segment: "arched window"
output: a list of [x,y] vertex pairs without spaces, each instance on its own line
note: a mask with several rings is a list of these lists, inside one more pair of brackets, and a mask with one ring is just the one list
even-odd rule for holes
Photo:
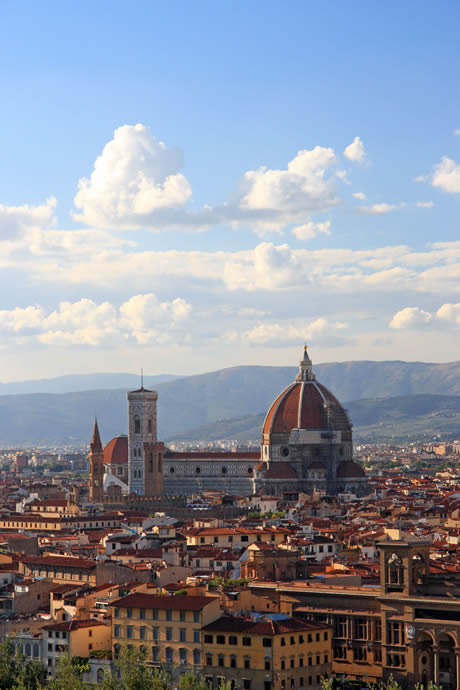
[[166,663],[170,664],[173,663],[173,649],[169,647],[167,647],[166,650]]
[[25,656],[30,657],[31,655],[31,647],[30,643],[26,643],[25,648]]
[[141,432],[141,426],[140,419],[139,417],[135,417],[134,420],[134,433],[136,434],[140,434]]
[[187,650],[184,648],[180,648],[179,651],[179,660],[181,664],[185,665],[187,661]]
[[38,658],[40,653],[39,647],[38,643],[34,643],[33,648],[33,656],[34,658]]
[[155,646],[153,646],[152,649],[152,660],[155,664],[156,663],[159,661],[159,648]]
[[118,659],[120,657],[121,647],[119,644],[115,644],[114,647],[114,655],[115,659]]
[[193,651],[193,663],[195,666],[199,666],[201,662],[201,658],[200,651],[201,650],[195,649]]
[[100,667],[97,671],[97,682],[100,683],[104,680],[104,670],[101,668]]
[[152,420],[150,419],[148,419],[147,425],[148,433],[151,434],[152,432]]

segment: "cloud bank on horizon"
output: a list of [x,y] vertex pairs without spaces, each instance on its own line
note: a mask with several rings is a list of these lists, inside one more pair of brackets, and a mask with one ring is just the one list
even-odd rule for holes
[[[298,151],[282,168],[263,166],[244,171],[234,183],[233,193],[219,203],[195,204],[191,180],[184,174],[184,152],[157,139],[145,124],[119,126],[96,160],[88,177],[80,177],[70,214],[75,224],[69,229],[61,229],[54,196],[40,205],[0,206],[0,265],[37,296],[16,301],[14,290],[0,308],[0,348],[4,351],[31,351],[45,359],[48,353],[72,351],[76,361],[84,362],[89,350],[118,369],[129,366],[136,348],[142,347],[159,360],[158,370],[175,369],[188,348],[204,365],[212,351],[228,352],[232,363],[243,363],[258,348],[267,348],[266,363],[274,356],[271,348],[292,348],[308,340],[330,359],[365,358],[430,358],[430,350],[442,359],[452,359],[460,325],[460,242],[434,242],[420,250],[403,243],[350,249],[330,244],[342,213],[363,219],[372,234],[374,218],[404,214],[408,208],[423,214],[436,206],[431,199],[386,201],[362,189],[372,161],[362,139],[356,135],[340,156],[333,148],[318,145]],[[210,236],[220,228],[244,234],[250,247],[209,249],[197,241],[196,247],[151,248],[144,236],[173,233],[195,233]],[[437,193],[454,197],[460,193],[460,164],[444,155],[429,174],[415,178]],[[425,349],[412,335],[423,329]],[[358,191],[354,191],[354,169],[360,172]],[[305,245],[315,240],[314,249]]]

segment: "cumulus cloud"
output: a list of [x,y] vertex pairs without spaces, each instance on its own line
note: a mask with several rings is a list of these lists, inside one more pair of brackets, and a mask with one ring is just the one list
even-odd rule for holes
[[453,160],[445,156],[441,158],[441,162],[434,166],[434,171],[432,177],[432,186],[440,188],[449,193],[460,193],[460,164],[458,164]]
[[436,317],[441,320],[454,325],[460,326],[460,303],[446,303],[439,308],[436,313]]
[[438,327],[442,324],[456,326],[460,327],[460,303],[444,303],[437,311],[432,313],[424,311],[418,307],[406,308],[396,313],[390,323],[390,328],[401,329],[414,329],[423,328],[429,325]]
[[45,203],[38,206],[22,205],[24,206],[10,206],[0,204],[0,240],[11,240],[22,236],[28,229],[48,227],[54,222],[54,214],[57,203],[55,198],[50,198]]
[[191,185],[181,171],[183,166],[183,154],[178,148],[169,148],[155,137],[148,126],[137,124],[118,128],[97,159],[90,177],[80,179],[74,201],[77,211],[73,215],[74,219],[97,228],[124,230],[144,228],[152,230],[182,229],[187,230],[205,230],[211,226],[225,224],[236,227],[244,224],[258,232],[278,231],[290,224],[304,224],[313,212],[330,208],[338,203],[336,183],[341,174],[336,169],[336,157],[333,149],[317,146],[310,150],[300,150],[288,164],[286,169],[271,169],[266,166],[244,172],[236,186],[236,191],[232,198],[214,206],[206,205],[194,210],[189,205],[192,193]]
[[459,136],[460,136],[460,129],[457,129],[454,131],[454,135]]
[[365,160],[366,154],[363,142],[359,136],[356,136],[351,144],[346,147],[344,151],[344,156],[349,160],[353,162],[361,163]]
[[392,329],[415,329],[427,326],[431,321],[433,317],[430,313],[423,310],[418,307],[406,307],[395,314],[389,324]]
[[245,173],[240,183],[240,196],[238,204],[243,213],[248,212],[247,220],[253,219],[261,226],[274,229],[289,223],[296,223],[311,212],[331,207],[338,203],[334,175],[330,173],[336,163],[336,157],[333,149],[317,146],[311,150],[301,150],[288,164],[287,169],[283,170],[270,169],[263,167]]
[[188,318],[191,312],[191,306],[183,299],[177,298],[169,302],[161,302],[153,293],[132,296],[118,308],[106,301],[98,304],[92,300],[84,298],[76,302],[62,301],[56,310],[47,312],[43,307],[37,305],[0,311],[0,333],[4,335],[8,333],[33,336],[41,343],[52,345],[107,345],[131,338],[140,344],[167,342],[169,338],[169,332],[177,327],[180,322]]
[[433,201],[419,201],[421,202],[416,202],[416,206],[420,208],[425,208],[430,209],[428,208],[433,208],[434,204]]
[[331,224],[329,220],[322,223],[310,221],[309,222],[300,226],[294,227],[292,231],[297,238],[301,240],[308,240],[313,238],[319,234],[322,233],[329,235],[331,232],[330,228]]
[[80,212],[74,214],[74,218],[87,224],[102,227],[135,228],[150,222],[161,211],[180,208],[184,206],[192,194],[191,187],[187,179],[180,171],[183,166],[183,154],[178,148],[167,148],[165,144],[154,137],[149,127],[141,124],[132,126],[125,125],[115,130],[113,139],[105,146],[100,156],[96,159],[91,177],[80,179],[74,202]]
[[367,199],[366,195],[362,192],[357,192],[352,194],[353,197],[359,200],[363,200],[363,201]]
[[382,202],[383,203],[378,203],[368,206],[359,206],[356,210],[357,213],[361,215],[384,215],[398,208],[396,205],[394,205]]
[[267,344],[283,344],[308,341],[317,342],[320,337],[329,336],[332,344],[337,337],[333,334],[347,327],[345,323],[339,322],[332,322],[322,317],[320,317],[308,323],[267,323],[269,322],[261,323],[252,328],[240,333],[234,332],[227,336],[233,339],[243,340],[252,344],[258,345]]

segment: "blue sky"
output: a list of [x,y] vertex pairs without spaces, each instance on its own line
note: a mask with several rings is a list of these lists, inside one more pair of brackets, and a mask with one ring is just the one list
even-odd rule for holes
[[455,2],[180,2],[127,4],[112,2],[3,2],[0,11],[0,61],[2,104],[0,111],[0,381],[90,371],[137,370],[141,361],[146,371],[188,373],[245,363],[290,364],[306,339],[317,362],[356,359],[457,360],[460,321],[459,270],[460,130],[459,48],[460,6]]

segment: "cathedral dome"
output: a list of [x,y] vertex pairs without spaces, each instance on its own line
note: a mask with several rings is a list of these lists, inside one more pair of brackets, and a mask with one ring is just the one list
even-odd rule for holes
[[128,437],[122,434],[114,438],[104,447],[104,464],[128,464]]
[[352,461],[343,461],[338,467],[336,475],[337,479],[354,479],[363,478],[366,476],[364,471],[360,465]]
[[263,438],[265,439],[272,434],[280,434],[289,433],[294,429],[331,429],[341,431],[351,431],[351,425],[346,412],[334,395],[324,386],[317,381],[312,371],[312,364],[305,346],[304,354],[296,380],[284,389],[272,404],[266,416],[263,428]]

